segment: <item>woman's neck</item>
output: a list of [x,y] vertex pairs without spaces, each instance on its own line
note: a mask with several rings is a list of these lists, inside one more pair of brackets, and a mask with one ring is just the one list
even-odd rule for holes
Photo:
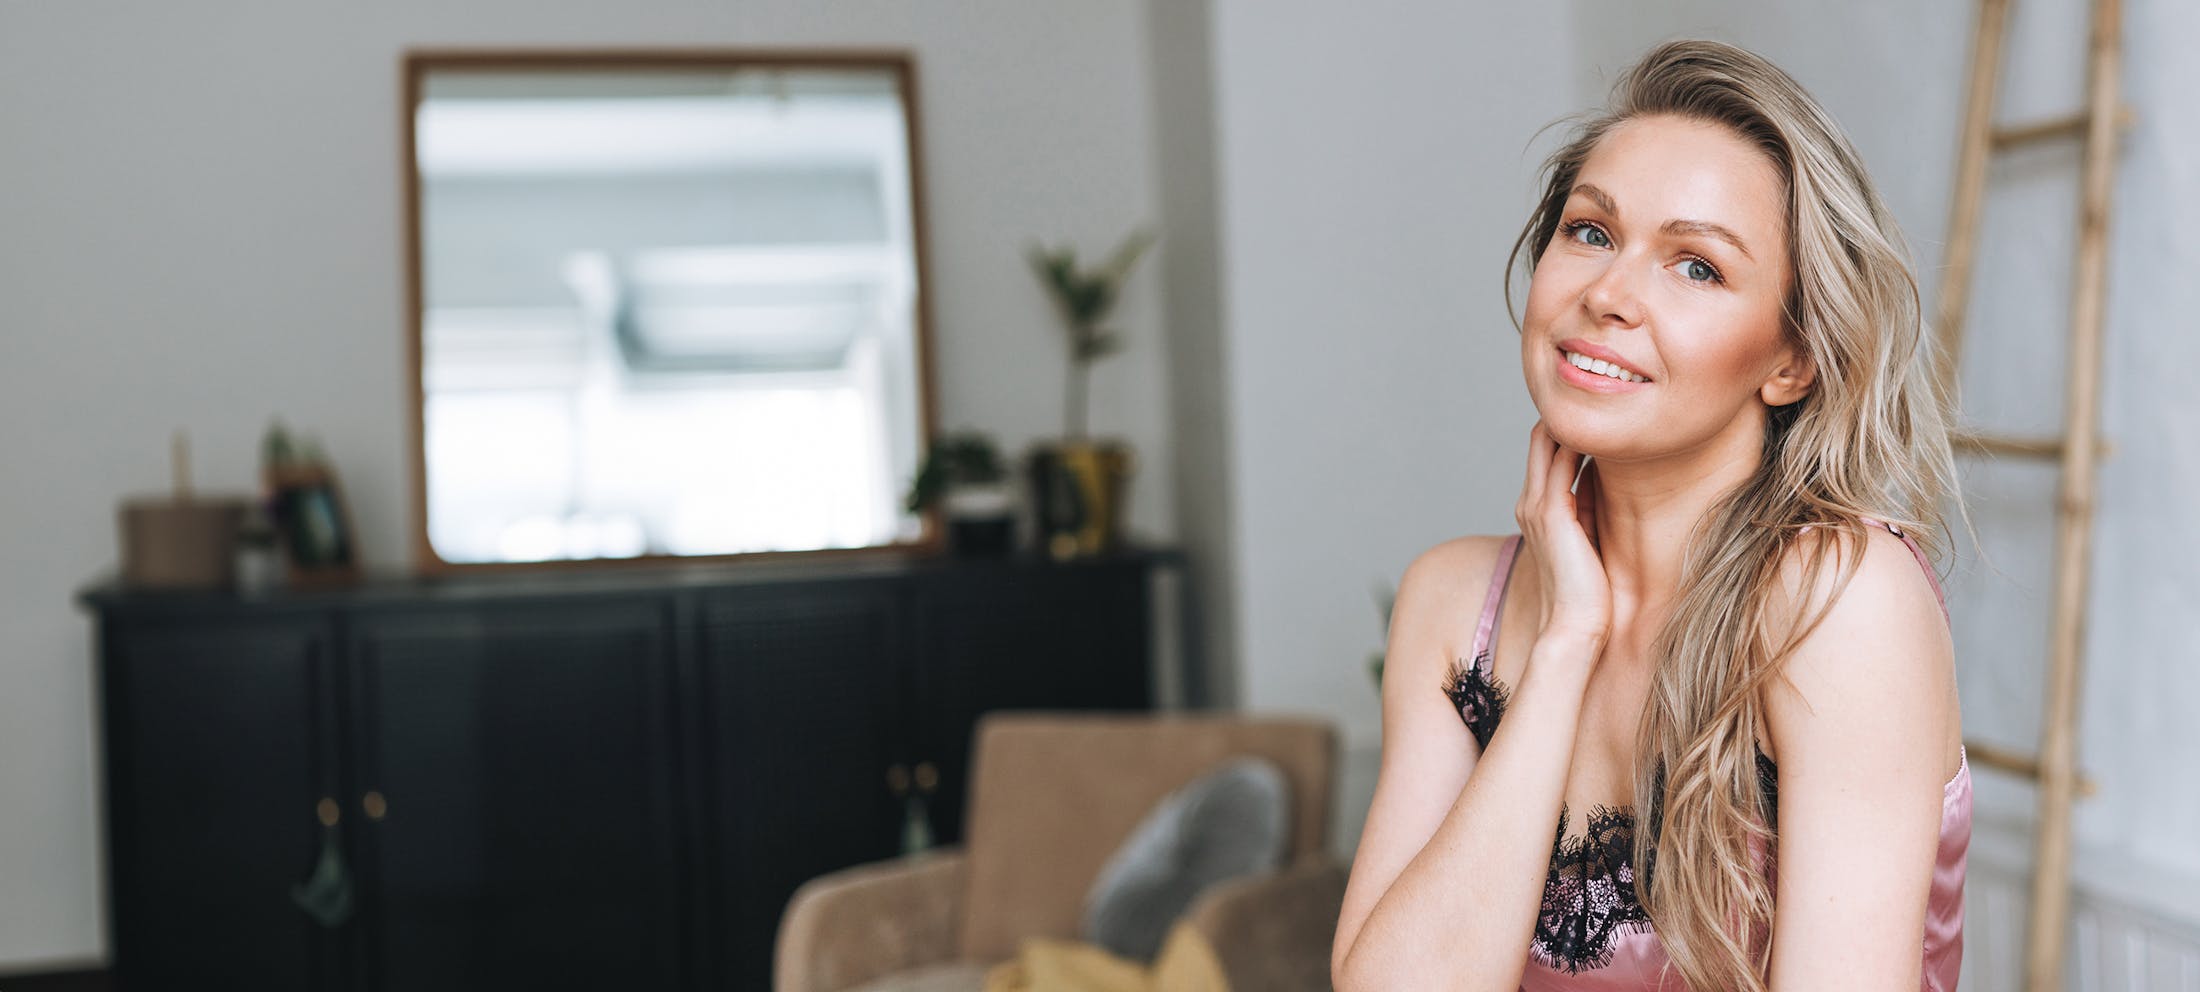
[[1689,541],[1717,501],[1750,478],[1762,460],[1762,421],[1752,429],[1729,430],[1694,448],[1649,459],[1622,461],[1593,460],[1598,482],[1596,517],[1598,551],[1612,590],[1615,627],[1646,610],[1661,612],[1678,594],[1682,578],[1682,560]]

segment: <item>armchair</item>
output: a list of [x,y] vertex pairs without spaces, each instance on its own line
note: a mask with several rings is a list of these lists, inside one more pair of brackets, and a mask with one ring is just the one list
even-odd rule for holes
[[836,871],[805,883],[790,899],[776,940],[774,992],[979,992],[989,968],[1014,956],[1023,937],[1076,938],[1085,893],[1107,858],[1160,798],[1228,758],[1254,754],[1276,762],[1292,784],[1291,839],[1283,868],[1215,885],[1183,915],[1213,947],[1233,990],[1327,990],[1332,932],[1342,901],[1346,869],[1325,851],[1337,744],[1333,727],[1314,718],[1202,713],[997,712],[982,717],[976,730],[966,835],[961,845]]

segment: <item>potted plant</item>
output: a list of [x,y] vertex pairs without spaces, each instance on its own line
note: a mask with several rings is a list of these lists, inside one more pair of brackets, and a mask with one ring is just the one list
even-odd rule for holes
[[360,572],[351,520],[333,469],[316,440],[295,438],[280,421],[275,421],[261,440],[263,508],[278,536],[287,584],[293,588],[313,588],[357,582]]
[[987,434],[966,430],[933,438],[904,502],[910,513],[923,513],[938,505],[947,518],[949,547],[957,554],[1003,554],[1013,546],[1015,500],[996,445]]
[[1044,249],[1034,246],[1027,253],[1032,266],[1052,298],[1068,332],[1069,373],[1065,398],[1065,435],[1058,441],[1037,443],[1027,455],[1040,537],[1048,554],[1057,560],[1101,553],[1118,548],[1122,539],[1122,495],[1134,463],[1130,444],[1120,439],[1092,439],[1086,432],[1090,364],[1122,348],[1122,335],[1105,324],[1133,267],[1155,239],[1148,231],[1133,231],[1099,266],[1080,268],[1074,248]]

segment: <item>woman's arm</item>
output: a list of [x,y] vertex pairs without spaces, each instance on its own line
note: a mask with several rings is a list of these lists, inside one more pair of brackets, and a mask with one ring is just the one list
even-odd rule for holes
[[[1928,578],[1901,539],[1872,527],[1858,570],[1831,610],[1783,667],[1787,680],[1773,680],[1764,691],[1765,710],[1779,773],[1777,881],[1770,988],[1778,992],[1840,989],[1912,992],[1919,988],[1925,913],[1938,848],[1944,793],[1959,737],[1951,636]],[[1808,603],[1824,603],[1838,570],[1830,558]],[[1788,587],[1800,590],[1800,578],[1791,562]]]
[[[1343,992],[1370,989],[1517,989],[1540,901],[1587,681],[1608,637],[1611,621],[1610,587],[1595,545],[1596,477],[1593,464],[1554,441],[1540,420],[1530,431],[1527,471],[1514,512],[1536,572],[1541,617],[1530,657],[1485,754],[1476,755],[1473,739],[1441,689],[1448,660],[1443,618],[1486,591],[1498,548],[1492,541],[1452,542],[1416,559],[1399,586],[1387,658],[1401,670],[1385,678],[1383,763],[1332,946],[1332,983]],[[1453,560],[1470,548],[1469,568]],[[1458,576],[1476,576],[1464,591]]]
[[1518,987],[1543,889],[1586,682],[1601,646],[1561,635],[1540,639],[1487,751],[1478,755],[1475,741],[1441,689],[1447,664],[1444,618],[1480,598],[1475,594],[1491,572],[1499,540],[1450,541],[1418,557],[1401,580],[1386,652],[1381,771],[1349,879],[1332,951],[1332,982],[1340,991],[1405,989],[1491,989],[1511,992]]

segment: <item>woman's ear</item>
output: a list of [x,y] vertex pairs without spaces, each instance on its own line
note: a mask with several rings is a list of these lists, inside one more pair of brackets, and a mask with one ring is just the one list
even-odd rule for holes
[[1798,402],[1809,394],[1815,383],[1815,367],[1806,351],[1792,347],[1786,353],[1779,367],[1760,389],[1761,397],[1767,406],[1778,407]]

